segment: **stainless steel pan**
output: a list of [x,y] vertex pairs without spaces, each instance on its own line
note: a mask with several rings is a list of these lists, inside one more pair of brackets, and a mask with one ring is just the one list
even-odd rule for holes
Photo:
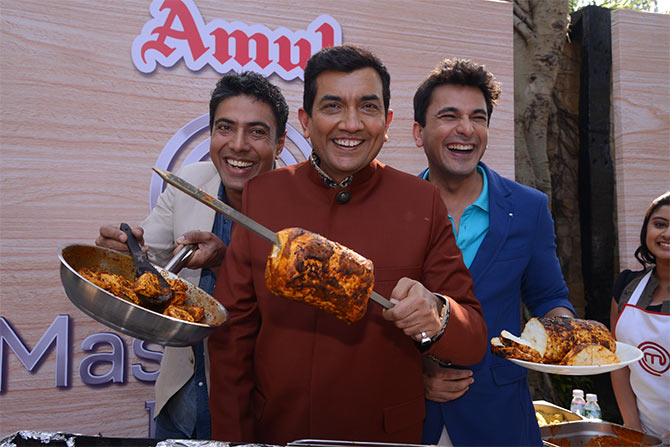
[[661,439],[620,425],[604,421],[582,420],[544,426],[540,428],[542,439],[550,445],[563,445],[575,446],[598,445],[607,445],[603,442],[602,444],[593,444],[593,439],[597,437],[607,436],[615,438],[623,445],[655,447],[660,447],[664,444]]
[[[61,263],[60,270],[60,277],[67,296],[75,306],[92,318],[110,328],[136,338],[166,346],[190,346],[204,338],[228,320],[228,313],[222,305],[208,294],[197,287],[185,281],[188,287],[188,298],[185,304],[204,307],[205,315],[201,323],[193,323],[166,316],[122,299],[102,289],[80,276],[77,271],[83,267],[118,274],[132,280],[135,274],[134,261],[129,255],[117,251],[90,245],[72,244],[59,248],[58,255]],[[162,268],[156,267],[161,274],[169,278],[177,278],[176,274]]]

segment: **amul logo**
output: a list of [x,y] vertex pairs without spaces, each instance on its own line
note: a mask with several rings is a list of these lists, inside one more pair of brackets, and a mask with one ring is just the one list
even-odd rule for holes
[[182,59],[190,70],[197,71],[208,65],[221,74],[231,71],[253,71],[268,76],[275,73],[285,80],[303,79],[305,65],[311,55],[324,48],[342,44],[341,26],[329,15],[320,15],[304,30],[291,31],[283,27],[272,30],[261,24],[248,25],[238,21],[230,23],[222,19],[217,19],[205,24],[193,0],[154,0],[149,8],[153,19],[145,24],[140,35],[134,41],[132,47],[132,60],[137,69],[144,73],[152,73],[158,64],[170,68]]
[[[209,114],[207,113],[193,120],[178,130],[163,148],[156,162],[156,168],[176,171],[175,164],[178,158],[192,146],[194,146],[191,150],[183,159],[181,166],[204,160],[209,158],[209,150],[210,140],[209,136],[193,145],[194,141],[205,134],[209,134]],[[286,146],[280,155],[281,162],[285,165],[291,165],[299,162],[295,155],[301,156],[306,160],[310,154],[312,149],[310,144],[298,130],[287,122],[286,126],[287,136],[287,144],[292,143],[291,150]],[[153,173],[151,178],[150,191],[150,210],[154,207],[164,187],[164,182],[157,174]]]
[[643,352],[643,356],[640,362],[641,367],[647,372],[655,376],[660,376],[670,369],[670,355],[664,347],[654,342],[647,341],[640,344],[638,348]]

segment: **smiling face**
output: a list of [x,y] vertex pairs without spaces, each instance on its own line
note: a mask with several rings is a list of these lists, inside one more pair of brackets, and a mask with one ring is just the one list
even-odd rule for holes
[[214,118],[210,146],[210,156],[220,176],[228,196],[235,195],[240,195],[246,182],[250,179],[261,173],[272,169],[275,160],[283,150],[285,136],[277,139],[277,125],[272,109],[269,105],[251,96],[245,95],[240,95],[227,98],[217,106]]
[[426,123],[424,127],[415,122],[413,130],[416,146],[424,148],[428,160],[431,173],[451,178],[464,178],[475,174],[477,164],[485,152],[488,140],[487,109],[485,98],[481,90],[476,87],[451,84],[444,84],[434,88],[426,114]]
[[670,205],[662,205],[651,214],[647,227],[647,233],[645,242],[648,249],[656,258],[657,264],[664,261],[667,264],[670,260]]
[[393,114],[391,109],[385,116],[382,92],[382,82],[378,73],[373,68],[367,67],[349,72],[325,71],[317,76],[317,89],[311,116],[303,109],[299,109],[299,119],[302,125],[305,137],[310,139],[313,148],[321,161],[320,168],[338,183],[367,166],[377,155],[388,138],[387,133]]

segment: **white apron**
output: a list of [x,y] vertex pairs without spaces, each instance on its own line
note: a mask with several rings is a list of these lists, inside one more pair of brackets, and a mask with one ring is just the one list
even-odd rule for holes
[[630,382],[635,395],[641,424],[645,432],[663,438],[670,438],[670,314],[646,311],[636,305],[652,273],[651,270],[640,282],[624,307],[616,323],[614,333],[616,340],[637,347],[644,352],[641,360],[629,366],[630,370]]

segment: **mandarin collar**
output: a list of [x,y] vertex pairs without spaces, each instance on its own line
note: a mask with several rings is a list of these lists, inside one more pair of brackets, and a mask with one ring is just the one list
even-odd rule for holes
[[[369,164],[359,171],[354,174],[351,182],[347,188],[351,188],[364,184],[373,177],[376,172],[385,166],[384,164],[376,159],[373,159]],[[331,188],[323,182],[322,176],[318,172],[311,164],[308,160],[304,162],[305,166],[308,171],[308,178],[317,185],[325,189],[331,189],[335,191],[346,188]]]

